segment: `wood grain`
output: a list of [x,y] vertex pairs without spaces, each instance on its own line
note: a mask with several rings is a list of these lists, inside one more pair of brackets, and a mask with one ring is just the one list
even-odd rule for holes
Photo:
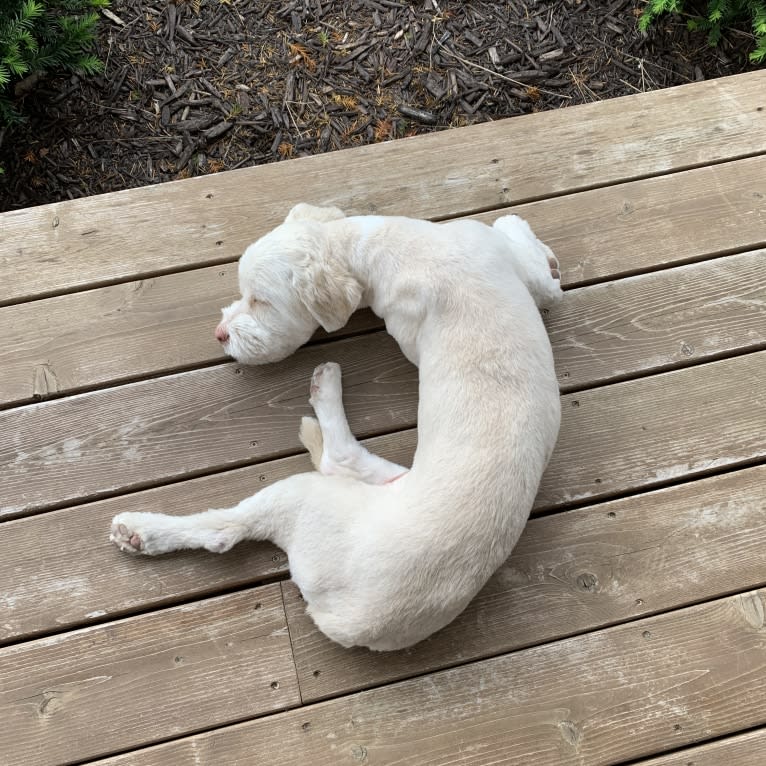
[[396,764],[402,766],[492,765],[501,763],[513,766],[607,766],[766,723],[766,633],[763,620],[766,592],[756,591],[492,659],[304,708],[103,761],[114,766],[138,766],[264,762],[276,766],[301,763],[323,766]]
[[[58,632],[79,625],[115,618],[141,609],[154,608],[182,599],[197,598],[222,590],[253,583],[287,573],[287,558],[281,550],[267,543],[243,543],[222,557],[202,551],[183,552],[150,559],[125,555],[107,540],[112,516],[122,511],[153,511],[181,515],[216,507],[231,506],[257,490],[294,473],[312,470],[308,455],[300,455],[258,465],[4,523],[0,531],[0,643],[48,632]],[[368,440],[368,447],[389,460],[410,463],[416,439],[413,431]]]
[[[226,365],[0,413],[0,432],[11,435],[6,445],[0,445],[0,468],[5,478],[0,515],[8,518],[109,493],[117,493],[202,472],[210,472],[301,451],[296,432],[300,416],[310,414],[305,392],[311,369],[327,357],[326,346],[304,349],[285,363],[252,369]],[[561,436],[541,485],[537,503],[542,508],[597,499],[760,459],[766,452],[762,436],[766,426],[761,377],[766,351],[564,396]],[[414,426],[417,406],[417,370],[404,359],[388,335],[378,334],[332,343],[331,355],[344,366],[345,402],[351,428],[361,437]]]
[[214,175],[5,213],[0,218],[0,274],[3,280],[3,301],[7,303],[182,269],[234,261],[246,245],[281,221],[292,204],[299,201],[335,204],[352,213],[403,213],[421,217],[447,218],[536,199],[763,153],[766,113],[763,109],[764,72],[752,73],[500,121],[447,132]]
[[[165,373],[228,360],[212,333],[221,316],[221,309],[238,297],[236,265],[225,265],[127,283],[21,304],[0,309],[0,406],[45,399],[107,384],[114,384],[152,374]],[[346,327],[330,335],[323,331],[316,332],[314,342],[344,337],[382,327],[383,323],[368,310],[355,313]]]
[[300,703],[279,587],[274,585],[10,647],[0,651],[0,712],[4,725],[0,729],[0,762],[3,766],[59,764],[97,756],[292,706]]
[[720,766],[725,763],[734,766],[763,766],[766,749],[766,730],[760,729],[755,731],[683,750],[683,751],[642,761],[639,766]]
[[344,650],[319,633],[308,615],[297,588],[291,582],[282,584],[302,699],[306,702],[362,689],[586,632],[631,619],[674,609],[766,583],[766,568],[762,553],[766,540],[766,467],[760,467],[530,521],[510,558],[454,623],[408,651],[381,654],[360,649]]
[[562,396],[562,427],[556,448],[542,480],[535,505],[541,510],[577,502],[592,501],[673,481],[686,480],[716,470],[762,459],[766,456],[766,415],[763,380],[766,352],[759,352],[695,367]]
[[347,409],[360,437],[413,424],[417,405],[417,373],[387,334],[379,334],[307,348],[282,363],[254,368],[228,364],[16,409],[0,413],[0,432],[10,436],[0,447],[0,469],[3,479],[0,515],[9,516],[94,495],[120,492],[170,478],[231,467],[303,450],[297,436],[300,417],[312,413],[308,400],[310,375],[316,365],[330,358],[343,364]]
[[[237,296],[236,267],[223,265],[112,286],[0,309],[0,406],[32,400],[225,360],[212,334],[222,308]],[[602,279],[766,243],[766,156],[548,200],[514,210],[533,221],[539,235],[554,246],[562,260],[564,285],[574,286],[586,279]],[[763,330],[752,338],[745,334],[763,314],[764,271],[755,264],[765,256],[763,250],[739,260],[720,260],[721,265],[677,272],[645,281],[627,281],[616,292],[637,312],[645,294],[653,298],[654,321],[649,328],[629,327],[639,342],[622,342],[618,335],[599,334],[597,347],[624,372],[633,370],[629,360],[620,358],[636,347],[646,351],[649,358],[666,357],[659,364],[684,363],[708,354],[718,354],[763,342]],[[706,317],[725,323],[728,333],[707,332],[702,343],[675,337],[671,350],[657,334],[657,323],[668,321],[667,334],[699,331]],[[370,312],[361,312],[337,337],[384,327]],[[587,316],[591,293],[583,292],[573,308]],[[592,353],[582,367],[605,366]],[[489,223],[509,209],[478,216]],[[579,385],[610,376],[605,369],[600,376],[581,378]],[[724,299],[715,293],[751,296],[745,300]],[[611,326],[622,317],[602,316],[600,321]],[[661,349],[648,348],[651,340],[662,341]],[[576,325],[579,331],[588,331],[585,319]],[[685,288],[668,281],[682,278]],[[618,302],[608,304],[619,312]],[[605,303],[593,309],[603,312]]]
[[519,206],[505,211],[494,211],[476,217],[490,224],[500,214],[515,212],[529,221],[535,231],[557,254],[562,263],[564,279],[570,286],[642,272],[663,265],[675,265],[705,258],[712,254],[754,249],[766,245],[766,159],[762,156],[632,183],[627,183]]
[[594,385],[622,378],[670,369],[736,352],[763,349],[766,342],[766,250],[756,251],[568,291],[563,302],[552,310],[547,323],[556,361],[557,374],[562,391]]

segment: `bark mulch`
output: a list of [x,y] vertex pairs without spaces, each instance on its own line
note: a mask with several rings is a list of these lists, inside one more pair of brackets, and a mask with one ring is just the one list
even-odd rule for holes
[[708,47],[704,35],[688,32],[682,18],[668,18],[646,37],[637,31],[636,22],[644,3],[639,0],[506,0],[502,2],[426,0],[411,3],[392,0],[194,0],[114,0],[101,25],[97,51],[106,64],[103,76],[50,79],[25,98],[29,123],[6,134],[0,148],[0,211],[226,170],[618,96],[746,71],[750,39],[745,31],[729,30],[718,49]]

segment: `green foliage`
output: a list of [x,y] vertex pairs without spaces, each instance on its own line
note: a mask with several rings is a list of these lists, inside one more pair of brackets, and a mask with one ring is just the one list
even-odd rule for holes
[[15,86],[20,80],[33,74],[60,71],[78,71],[91,75],[102,70],[102,63],[88,51],[93,41],[98,17],[97,10],[108,5],[109,0],[0,0],[0,109],[0,128],[18,121],[21,117],[12,100]]
[[[707,31],[710,45],[717,45],[720,40],[723,28],[739,21],[751,21],[755,42],[754,50],[749,54],[750,61],[760,64],[766,60],[766,0],[707,0],[706,16],[694,15],[687,22],[690,29]],[[688,0],[649,0],[647,5],[639,21],[639,28],[644,32],[658,16],[667,13],[682,13],[693,4]]]

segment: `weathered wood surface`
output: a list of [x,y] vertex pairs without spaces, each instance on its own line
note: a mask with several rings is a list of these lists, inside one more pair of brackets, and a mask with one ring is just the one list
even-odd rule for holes
[[[219,363],[227,360],[213,334],[221,315],[221,309],[238,297],[236,265],[225,265],[133,282],[0,308],[0,407],[56,396],[142,377]],[[316,334],[313,342],[353,335],[382,327],[383,323],[369,311],[361,311],[354,314],[345,328],[330,335],[320,330]]]
[[763,349],[766,343],[766,250],[756,251],[568,291],[563,302],[552,311],[547,323],[554,352],[559,383],[563,391],[673,368],[747,350]]
[[292,644],[304,703],[551,641],[643,616],[761,586],[766,578],[763,550],[766,545],[766,467],[762,466],[629,498],[531,520],[510,558],[453,624],[408,651],[383,654],[360,649],[345,650],[324,637],[305,613],[305,605],[293,583],[282,584]]
[[[304,349],[288,362],[254,369],[231,364],[21,408],[0,413],[0,432],[11,435],[0,448],[0,466],[4,479],[0,516],[13,517],[33,511],[192,475],[281,456],[302,450],[297,435],[299,417],[310,413],[306,391],[312,368],[327,357],[328,349],[322,346]],[[762,375],[766,351],[564,396],[561,436],[538,495],[539,508],[600,498],[759,459],[766,454]],[[414,426],[417,406],[417,373],[386,334],[380,333],[332,343],[332,358],[344,365],[345,403],[352,429],[361,437]]]
[[[76,293],[0,309],[0,407],[6,405],[219,361],[225,359],[212,333],[222,308],[237,296],[236,267],[228,264]],[[560,253],[564,285],[640,271],[766,243],[766,156],[544,201],[515,209],[534,223],[539,235]],[[751,327],[763,313],[763,270],[755,265],[764,256],[761,250],[737,260],[721,260],[721,266],[666,275],[644,282],[627,282],[620,288],[629,304],[641,303],[641,294],[651,293],[658,309],[669,312],[667,332],[685,333],[688,320],[722,319],[729,328]],[[708,332],[705,344],[711,354],[737,350],[742,346],[731,334],[723,335]],[[370,312],[361,312],[336,336],[353,334],[384,326]],[[616,336],[601,335],[598,351],[610,337],[615,346],[604,350],[611,358],[629,350]],[[688,292],[702,290],[703,296],[687,294],[670,282],[676,274],[692,280]],[[677,362],[689,361],[685,352],[692,343],[682,340],[672,352]],[[681,299],[696,310],[693,317],[676,308],[674,304]],[[489,223],[508,209],[478,216]],[[590,292],[584,292],[578,310],[587,311]],[[617,360],[619,369],[631,370],[630,360]],[[655,330],[641,335],[642,344],[655,337]],[[760,340],[738,333],[746,344]],[[664,349],[648,351],[649,357],[661,356]],[[598,379],[585,376],[580,385]],[[744,293],[745,300],[732,300]]]
[[[114,618],[136,610],[152,608],[285,574],[288,568],[285,553],[268,543],[243,543],[224,556],[196,550],[153,558],[126,556],[107,540],[112,516],[122,511],[152,511],[179,515],[232,505],[261,488],[290,475],[313,469],[306,454],[258,465],[4,523],[0,529],[0,643],[40,633],[65,630],[79,624]],[[409,463],[415,446],[415,432],[376,437],[367,446],[390,460]]]
[[734,467],[766,457],[766,407],[764,403],[763,369],[766,364],[766,352],[759,352],[695,367],[563,396],[562,427],[556,449],[544,475],[535,505],[539,509],[599,499],[672,481],[687,480],[724,467]]
[[296,705],[300,703],[279,585],[268,586],[49,638],[0,649],[0,762],[3,766],[59,764],[89,758]]
[[[352,151],[0,215],[0,520],[0,642],[11,643],[0,650],[0,766],[81,762],[139,748],[101,763],[124,764],[428,764],[595,766],[644,759],[647,766],[761,765],[764,730],[730,736],[766,724],[766,591],[741,593],[765,584],[766,456],[763,372],[766,367],[766,168],[765,72]],[[568,295],[548,317],[565,409],[561,438],[541,486],[532,519],[516,551],[456,623],[410,651],[384,655],[338,649],[317,633],[293,584],[262,582],[287,576],[286,556],[268,543],[244,544],[225,557],[195,551],[150,560],[122,555],[107,540],[110,517],[121,510],[161,510],[176,514],[224,505],[310,465],[297,440],[298,417],[308,413],[308,379],[315,364],[332,358],[343,364],[351,425],[373,450],[407,464],[416,444],[417,375],[368,311],[328,345],[324,335],[283,364],[251,370],[223,360],[211,333],[221,307],[236,295],[234,261],[246,244],[282,219],[297,189],[306,201],[338,204],[352,212],[406,213],[437,220],[469,214],[489,222],[510,211],[524,215],[561,258]]]
[[761,682],[766,671],[765,591],[757,591],[735,596],[389,686],[110,759],[102,764],[141,766],[262,762],[278,766],[305,762],[317,766],[406,764],[436,766],[460,763],[482,766],[501,763],[517,766],[607,766],[766,723],[766,685]]
[[640,766],[720,766],[724,764],[728,766],[762,766],[766,760],[766,730],[760,729],[755,731],[691,748],[678,752],[656,758],[652,758],[640,762]]
[[[570,285],[639,273],[661,265],[674,265],[706,258],[710,255],[755,249],[766,245],[766,159],[762,156],[631,183],[627,183],[537,202],[510,209],[528,220],[534,229],[555,251],[563,263],[565,280]],[[494,211],[476,217],[489,223],[502,211]]]
[[[765,72],[748,74],[475,126],[470,128],[350,150],[291,161],[6,213],[0,216],[0,267],[4,274],[2,302],[12,302],[173,271],[235,260],[247,244],[281,221],[291,205],[300,200],[338,205],[351,213],[401,213],[404,205],[413,216],[445,218],[762,153],[766,119],[763,100]],[[157,224],[161,220],[172,221],[172,227]]]
[[417,405],[417,374],[388,335],[381,334],[304,349],[284,363],[251,368],[228,364],[2,412],[0,416],[0,432],[10,436],[0,447],[0,469],[4,476],[1,516],[15,515],[33,509],[162,481],[302,451],[297,435],[301,416],[312,414],[308,401],[310,377],[315,366],[331,357],[343,365],[348,413],[359,435],[365,436],[413,424]]

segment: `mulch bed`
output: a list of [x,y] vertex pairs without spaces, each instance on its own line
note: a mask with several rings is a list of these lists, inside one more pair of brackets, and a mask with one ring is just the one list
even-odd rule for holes
[[107,66],[102,77],[50,79],[25,98],[30,122],[6,135],[0,147],[0,210],[13,209],[253,165],[623,95],[746,71],[750,39],[744,31],[728,31],[719,49],[708,48],[704,35],[688,33],[682,19],[669,18],[646,37],[635,28],[643,3],[638,0],[506,0],[502,2],[427,0],[411,3],[394,0],[194,0],[178,1],[114,0],[100,30],[98,53]]

